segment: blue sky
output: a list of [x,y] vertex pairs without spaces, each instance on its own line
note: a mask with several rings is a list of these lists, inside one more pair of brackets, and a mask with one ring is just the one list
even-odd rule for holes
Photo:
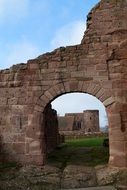
[[45,52],[50,51],[57,47],[67,45],[71,45],[75,44],[80,43],[85,29],[86,16],[91,8],[100,0],[38,0],[0,0],[0,61],[1,61],[0,65],[0,69],[6,68],[18,63],[25,62],[29,59],[34,58],[41,54]]
[[[34,58],[46,52],[51,51],[56,48],[60,46],[73,45],[80,43],[84,33],[86,26],[86,17],[91,8],[99,2],[99,0],[36,0],[0,0],[0,64],[0,69],[8,68],[14,64],[26,62],[29,59]],[[61,107],[61,110],[57,110],[60,114],[64,114],[64,112],[69,112],[71,108],[71,110],[75,112],[79,112],[85,109],[99,109],[101,118],[101,124],[105,126],[105,111],[103,105],[95,99],[95,97],[86,96],[83,94],[79,95],[78,93],[76,100],[76,106],[75,104],[75,100],[71,95],[66,97],[62,96],[54,102],[52,107],[57,108]],[[81,106],[85,100],[84,107]]]

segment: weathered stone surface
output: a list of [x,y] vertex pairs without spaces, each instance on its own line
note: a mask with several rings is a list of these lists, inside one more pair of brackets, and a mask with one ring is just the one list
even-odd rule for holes
[[100,168],[98,167],[96,168],[97,182],[99,186],[102,186],[107,185],[114,184],[116,180],[116,177],[119,173],[119,169],[115,168],[110,168],[104,167]]
[[112,184],[117,188],[115,189],[126,190],[127,188],[127,169],[123,168],[122,169],[109,167],[99,166],[95,168],[97,169],[96,170],[97,182],[99,186],[108,185]]
[[[127,174],[127,170],[125,169],[107,168],[102,166],[95,169],[93,168],[81,166],[73,165],[74,166],[67,165],[64,169],[64,170],[54,166],[46,165],[42,167],[34,166],[26,166],[22,167],[17,165],[10,165],[6,168],[1,168],[0,173],[0,189],[3,190],[9,190],[13,189],[20,190],[26,189],[35,190],[43,189],[44,190],[57,190],[66,189],[70,190],[74,188],[72,187],[77,187],[82,190],[102,190],[113,190],[117,189],[126,190],[127,181],[126,180]],[[102,172],[101,183],[101,184],[105,184],[104,186],[100,185],[100,181],[98,180],[94,180],[98,178],[98,172]],[[69,188],[65,188],[62,186],[65,186]],[[111,183],[113,185],[107,185]],[[92,184],[92,187],[88,187],[91,186]]]
[[76,188],[96,186],[97,185],[96,178],[95,170],[94,169],[90,167],[86,167],[75,165],[69,165],[64,169],[63,173],[62,182],[62,188],[68,189],[69,188]]
[[[0,71],[0,118],[0,129],[1,145],[4,145],[4,149],[9,151],[8,159],[11,158],[15,159],[24,164],[28,163],[40,164],[45,163],[46,156],[48,148],[46,150],[46,136],[44,119],[44,114],[46,106],[51,103],[52,100],[63,94],[71,92],[79,92],[88,93],[96,97],[106,106],[109,119],[110,157],[109,164],[113,166],[123,167],[127,167],[127,152],[126,148],[127,136],[127,122],[126,118],[127,108],[127,23],[127,0],[102,0],[89,12],[87,19],[87,27],[82,40],[81,44],[73,46],[63,47],[57,49],[52,52],[41,55],[35,59],[27,61],[27,64],[23,64],[15,65],[8,69]],[[30,142],[24,142],[28,138],[32,138],[33,142],[42,139],[37,157],[29,151]],[[20,133],[24,135],[24,141],[19,139],[15,143],[14,136]],[[125,147],[125,148],[121,150],[120,155],[118,155],[120,147],[119,146],[121,140]],[[22,142],[22,151],[18,152],[17,145]],[[56,144],[56,139],[50,139],[53,145]],[[34,116],[34,124],[32,124],[33,119],[29,117],[30,114]],[[48,131],[50,138],[53,132]],[[8,148],[9,142],[10,144],[10,148]],[[40,132],[41,136],[37,134]],[[117,118],[115,122],[115,117]]]

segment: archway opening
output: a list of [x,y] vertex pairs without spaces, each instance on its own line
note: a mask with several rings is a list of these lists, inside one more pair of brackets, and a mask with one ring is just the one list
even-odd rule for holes
[[68,93],[58,97],[46,106],[44,112],[44,127],[46,147],[46,151],[48,156],[48,162],[60,165],[59,164],[63,167],[68,163],[71,164],[80,164],[92,166],[103,164],[107,164],[109,156],[108,137],[108,123],[107,114],[104,105],[95,97],[91,95],[83,93]]
[[[83,113],[83,111],[90,110],[98,110],[99,112],[99,125],[100,131],[107,131],[108,129],[108,118],[107,113],[105,107],[101,101],[99,100],[94,96],[86,93],[77,92],[75,93],[68,93],[61,96],[60,96],[53,101],[52,102],[52,108],[56,110],[58,116],[65,116],[65,114],[70,113]],[[89,115],[89,120],[93,119],[92,118],[92,115]]]

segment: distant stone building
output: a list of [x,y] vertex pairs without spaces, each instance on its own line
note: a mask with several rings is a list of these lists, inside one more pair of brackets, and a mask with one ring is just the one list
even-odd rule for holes
[[66,116],[59,116],[58,119],[59,130],[62,131],[73,131],[78,130],[78,131],[80,130],[86,132],[84,133],[91,132],[99,132],[99,111],[97,110],[88,110],[81,113],[68,113],[64,115]]

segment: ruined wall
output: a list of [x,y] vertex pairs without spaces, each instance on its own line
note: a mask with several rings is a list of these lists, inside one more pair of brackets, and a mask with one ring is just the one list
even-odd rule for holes
[[46,106],[44,113],[44,125],[43,123],[44,127],[45,142],[46,144],[46,152],[48,153],[52,151],[52,150],[56,148],[59,143],[59,139],[58,124],[57,114],[56,110],[55,110],[51,108],[51,104],[50,104]]
[[44,164],[46,156],[45,132],[43,124],[44,117],[43,113],[46,106],[54,99],[63,94],[71,92],[82,92],[90,94],[98,98],[106,107],[108,115],[109,123],[110,155],[109,164],[113,166],[123,167],[127,167],[127,85],[127,0],[101,0],[99,4],[94,8],[91,11],[87,19],[87,28],[82,41],[80,45],[59,48],[50,53],[47,53],[27,62],[27,64],[22,64],[14,66],[7,70],[0,71],[0,134],[2,141],[2,147],[8,154],[8,159],[16,160],[24,164]]
[[58,116],[58,123],[59,131],[72,131],[73,130],[74,116],[69,115],[71,116],[65,115],[67,116]]
[[62,117],[58,117],[59,129],[61,131],[73,131],[75,130],[80,131],[84,131],[84,133],[93,132],[99,132],[99,111],[97,110],[88,110],[81,113],[68,113],[64,115],[66,116]]
[[71,128],[73,129],[71,130],[82,130],[83,124],[84,126],[83,114],[81,113],[75,113],[77,114],[73,113],[67,113],[69,114],[65,114],[65,118],[68,116],[70,116],[74,118],[74,120]]

